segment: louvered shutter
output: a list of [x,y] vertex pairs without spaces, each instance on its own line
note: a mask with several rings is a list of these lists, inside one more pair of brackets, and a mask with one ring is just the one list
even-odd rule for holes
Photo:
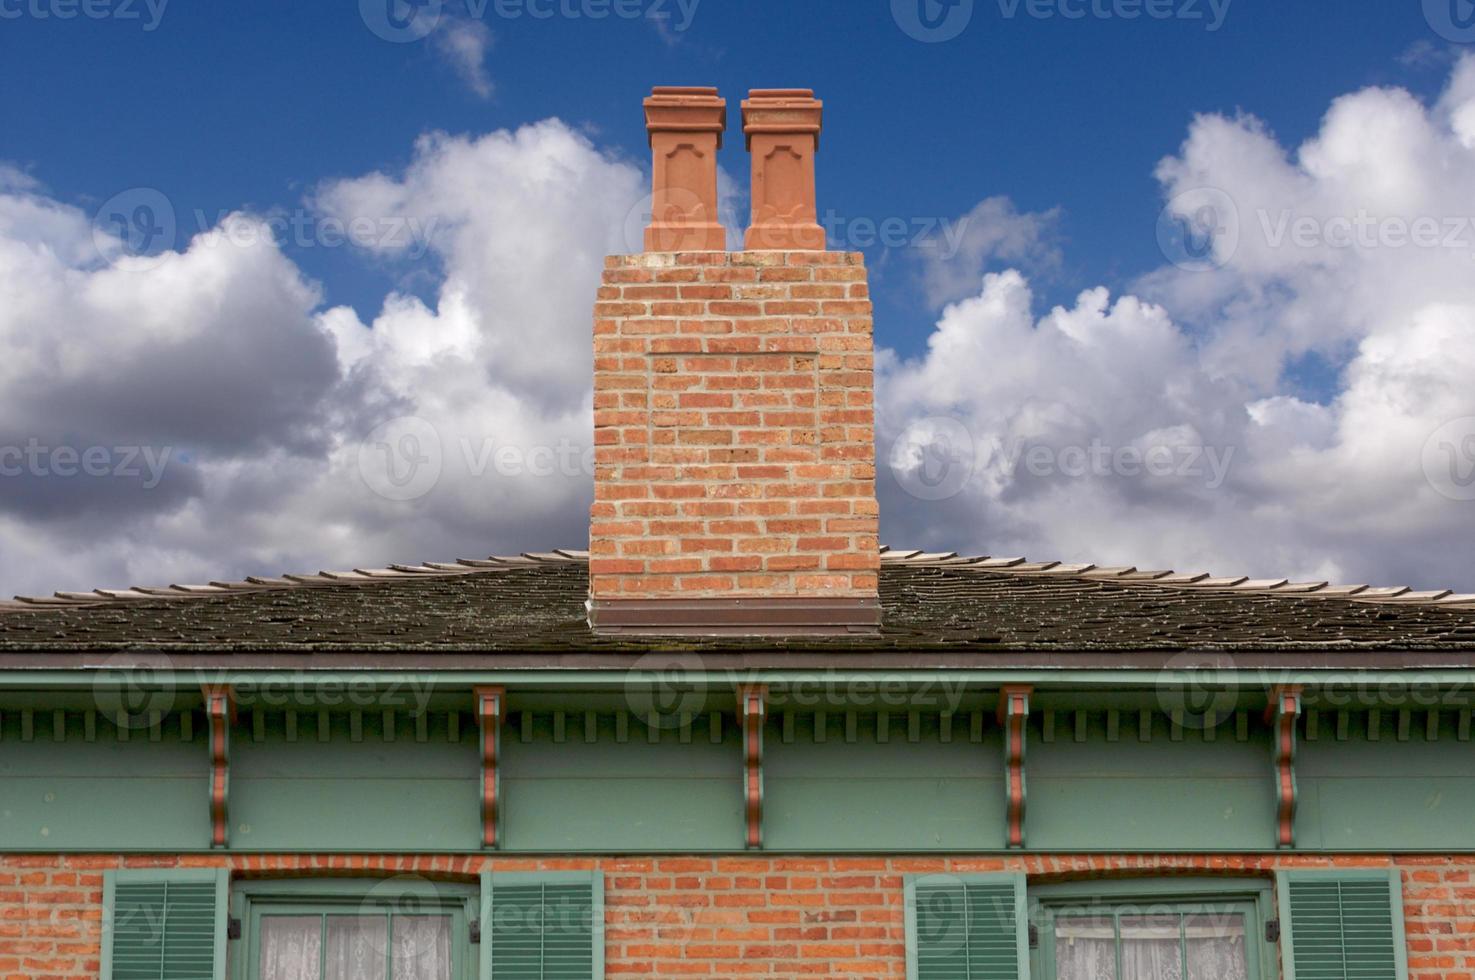
[[603,976],[603,875],[574,873],[541,875],[484,874],[481,943],[482,976],[491,980],[597,980]]
[[102,980],[223,980],[225,972],[226,871],[110,871],[105,875],[104,894],[105,925],[102,954]]
[[907,956],[909,980],[1029,980],[1028,933],[1024,876],[1015,874],[955,876],[933,875],[908,879],[906,891]]
[[1352,871],[1310,872],[1283,872],[1278,882],[1286,980],[1405,980],[1407,973],[1399,872]]

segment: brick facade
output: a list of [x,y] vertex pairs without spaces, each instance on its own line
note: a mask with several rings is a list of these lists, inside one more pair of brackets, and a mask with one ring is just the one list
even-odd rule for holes
[[806,251],[651,253],[609,258],[596,308],[594,384],[596,483],[590,540],[592,593],[595,599],[682,599],[764,597],[875,597],[879,565],[874,465],[872,316],[863,258],[859,253]]
[[855,978],[904,978],[903,875],[916,873],[1024,870],[1032,883],[1106,875],[1254,875],[1292,868],[1397,866],[1401,871],[1411,980],[1471,980],[1475,975],[1475,856],[1413,856],[1153,855],[1110,856],[1040,855],[998,857],[703,857],[524,859],[472,856],[307,856],[196,855],[184,857],[87,855],[0,855],[0,977],[4,980],[79,980],[98,977],[103,870],[128,867],[231,867],[235,876],[308,875],[421,875],[429,879],[474,883],[480,871],[601,870],[606,876],[606,975],[721,978],[825,976]]

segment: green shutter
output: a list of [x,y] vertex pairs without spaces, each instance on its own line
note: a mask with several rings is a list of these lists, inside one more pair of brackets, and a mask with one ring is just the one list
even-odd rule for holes
[[1287,980],[1405,980],[1407,973],[1399,872],[1371,871],[1287,872],[1279,875],[1279,911],[1283,926],[1283,950]]
[[598,873],[554,873],[546,874],[483,874],[482,882],[481,976],[487,980],[597,980],[603,976],[604,928],[603,875]]
[[223,980],[225,973],[225,928],[228,875],[224,870],[176,871],[108,871],[104,881],[104,923],[101,980]]
[[909,980],[1029,980],[1025,880],[1021,874],[995,874],[991,875],[931,875],[907,879],[906,888],[907,963]]

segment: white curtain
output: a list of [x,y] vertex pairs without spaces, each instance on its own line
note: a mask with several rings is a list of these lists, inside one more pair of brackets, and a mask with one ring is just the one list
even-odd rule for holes
[[[261,980],[387,980],[387,965],[392,952],[392,980],[448,980],[451,976],[451,924],[448,916],[395,916],[391,939],[389,919],[381,915],[330,915],[325,921],[318,916],[263,916],[261,930]],[[324,963],[324,972],[319,975],[319,963]]]
[[1162,916],[1124,916],[1119,920],[1122,950],[1122,980],[1183,980],[1178,915]]
[[[1120,923],[1122,977],[1117,977],[1117,942],[1113,920],[1109,917],[1061,917],[1055,925],[1056,980],[1248,980],[1245,937],[1242,917],[1185,916],[1182,920],[1184,945],[1180,948],[1179,915],[1166,916],[1122,917]],[[1185,950],[1187,973],[1184,977]]]
[[321,920],[320,916],[266,916],[261,919],[260,956],[261,974],[264,980],[320,980],[318,975],[322,940]]
[[1055,928],[1056,974],[1057,980],[1116,980],[1116,946],[1114,921],[1109,917],[1070,917],[1057,920]]
[[1242,916],[1215,917],[1190,915],[1185,918],[1184,926],[1187,938],[1187,980],[1248,980],[1248,970],[1245,925]]
[[449,980],[451,973],[451,936],[450,919],[445,916],[396,916],[393,922],[394,971],[392,980]]
[[389,936],[388,919],[384,916],[331,916],[327,919],[326,934],[325,980],[387,980],[386,963]]

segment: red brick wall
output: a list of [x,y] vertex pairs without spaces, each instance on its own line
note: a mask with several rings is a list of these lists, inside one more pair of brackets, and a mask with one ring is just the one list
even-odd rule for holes
[[261,856],[205,855],[176,858],[121,858],[116,856],[0,855],[0,978],[7,980],[76,980],[98,976],[103,869],[127,867],[231,867],[237,875],[417,874],[432,878],[473,881],[479,871],[602,870],[606,876],[606,975],[613,978],[645,976],[898,978],[904,976],[903,875],[913,873],[1023,870],[1037,881],[1105,874],[1262,874],[1281,868],[1342,866],[1399,867],[1402,873],[1411,980],[1469,980],[1475,973],[1475,857],[1292,857],[1276,855],[1027,856],[960,858],[688,857],[567,859],[563,860],[469,857]]
[[875,596],[879,566],[874,463],[872,317],[863,259],[859,253],[819,252],[644,253],[609,258],[594,317],[596,486],[590,541],[592,589],[595,598],[699,598],[711,596]]

